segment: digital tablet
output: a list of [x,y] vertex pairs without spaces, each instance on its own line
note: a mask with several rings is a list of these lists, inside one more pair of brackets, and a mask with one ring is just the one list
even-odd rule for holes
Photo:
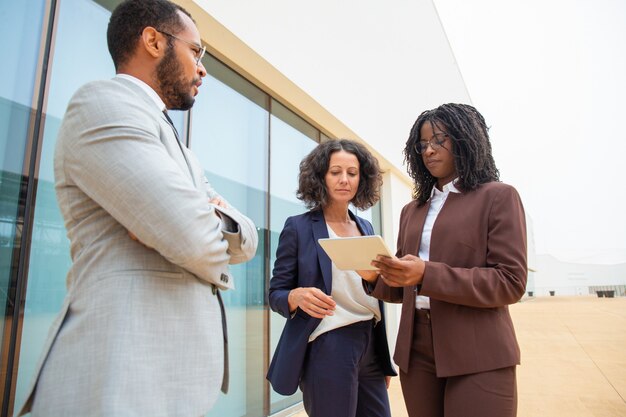
[[366,236],[333,238],[317,239],[320,245],[339,269],[344,270],[374,270],[377,269],[370,264],[378,255],[392,257],[393,255],[385,243],[381,236],[377,235]]

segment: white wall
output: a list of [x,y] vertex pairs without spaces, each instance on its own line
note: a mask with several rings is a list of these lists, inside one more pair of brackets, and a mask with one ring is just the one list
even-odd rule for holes
[[397,167],[401,167],[403,159],[401,151],[414,121],[422,111],[433,108],[445,102],[469,102],[470,98],[437,13],[431,0],[391,0],[383,2],[376,0],[318,0],[310,2],[287,0],[258,1],[254,0],[194,0],[199,5],[323,106]]

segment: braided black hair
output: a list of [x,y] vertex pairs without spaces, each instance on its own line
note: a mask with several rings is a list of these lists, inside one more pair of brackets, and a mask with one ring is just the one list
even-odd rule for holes
[[414,181],[415,188],[412,196],[422,205],[429,199],[433,188],[437,182],[437,178],[432,176],[423,162],[422,155],[417,153],[416,148],[420,141],[420,133],[422,126],[426,123],[445,129],[452,143],[452,152],[454,159],[456,171],[459,179],[455,184],[461,191],[470,191],[478,188],[481,184],[492,181],[499,181],[499,173],[494,161],[486,123],[483,116],[471,105],[450,103],[422,112],[412,127],[410,134],[403,151],[408,173]]

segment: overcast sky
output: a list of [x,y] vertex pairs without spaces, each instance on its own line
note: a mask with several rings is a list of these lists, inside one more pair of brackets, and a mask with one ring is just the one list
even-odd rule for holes
[[517,186],[534,223],[537,253],[550,253],[566,260],[601,262],[626,262],[626,190],[623,182],[626,150],[626,46],[626,0],[527,0],[520,2],[489,0],[434,0],[474,104],[485,116],[490,124],[495,156],[504,180]]
[[237,0],[198,0],[217,19],[395,164],[401,164],[401,148],[418,113],[448,101],[471,101],[485,117],[491,128],[494,155],[503,180],[517,187],[533,223],[537,254],[549,253],[563,260],[596,263],[626,262],[626,194],[622,178],[626,148],[626,51],[626,0],[531,0],[519,1],[489,0],[406,0],[318,0],[314,2]]

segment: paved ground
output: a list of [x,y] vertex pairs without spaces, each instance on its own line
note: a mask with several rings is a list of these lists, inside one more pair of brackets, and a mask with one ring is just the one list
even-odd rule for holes
[[[510,307],[522,352],[522,363],[518,370],[518,390],[519,398],[518,417],[626,417],[626,297],[612,298],[598,298],[594,296],[564,297],[555,296],[527,299]],[[390,392],[393,417],[407,417],[398,378],[394,378]],[[306,417],[306,413],[300,412],[293,417]]]

